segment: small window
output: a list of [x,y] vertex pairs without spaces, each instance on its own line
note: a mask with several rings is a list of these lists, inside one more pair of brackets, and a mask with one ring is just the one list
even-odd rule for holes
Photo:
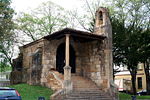
[[34,54],[32,57],[32,64],[37,66],[41,66],[42,64],[42,51],[38,49]]
[[142,89],[142,77],[138,77],[137,82],[138,80],[138,89]]

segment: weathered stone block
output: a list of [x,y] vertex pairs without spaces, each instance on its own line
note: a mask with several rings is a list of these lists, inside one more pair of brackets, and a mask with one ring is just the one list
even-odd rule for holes
[[43,84],[45,82],[46,84],[47,80],[46,78],[42,78],[41,81]]
[[44,64],[48,65],[50,62],[49,60],[44,60],[43,63]]
[[104,87],[102,88],[108,88],[108,79],[104,79],[103,82],[102,86]]

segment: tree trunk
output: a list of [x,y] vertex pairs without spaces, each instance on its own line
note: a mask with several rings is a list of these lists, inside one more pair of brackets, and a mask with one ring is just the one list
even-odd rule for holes
[[134,95],[136,95],[136,69],[135,69],[131,71],[130,70],[132,84],[132,90]]
[[146,76],[146,86],[147,94],[150,95],[150,79],[149,66],[148,62],[144,64],[144,68]]
[[133,94],[136,95],[136,75],[132,75],[132,84]]

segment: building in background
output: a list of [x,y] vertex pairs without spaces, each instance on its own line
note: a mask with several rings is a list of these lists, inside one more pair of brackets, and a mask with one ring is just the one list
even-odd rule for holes
[[[119,91],[130,92],[132,91],[132,85],[130,72],[128,71],[127,67],[121,67],[120,70],[120,72],[116,73],[115,76],[115,83],[118,87],[118,89]],[[136,79],[136,87],[137,91],[146,90],[146,77],[143,64],[141,62],[138,66],[137,74]]]
[[7,71],[5,72],[0,72],[0,87],[5,86],[6,86],[10,85],[10,78],[9,80],[10,76],[10,72],[12,71]]
[[0,80],[9,80],[10,74],[11,71],[6,71],[8,72],[0,72]]

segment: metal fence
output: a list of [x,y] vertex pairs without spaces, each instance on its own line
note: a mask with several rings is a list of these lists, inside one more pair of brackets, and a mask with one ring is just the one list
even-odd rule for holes
[[10,72],[0,72],[0,87],[5,87],[10,85],[10,79],[9,81]]
[[0,87],[5,87],[10,85],[10,80],[0,80]]

